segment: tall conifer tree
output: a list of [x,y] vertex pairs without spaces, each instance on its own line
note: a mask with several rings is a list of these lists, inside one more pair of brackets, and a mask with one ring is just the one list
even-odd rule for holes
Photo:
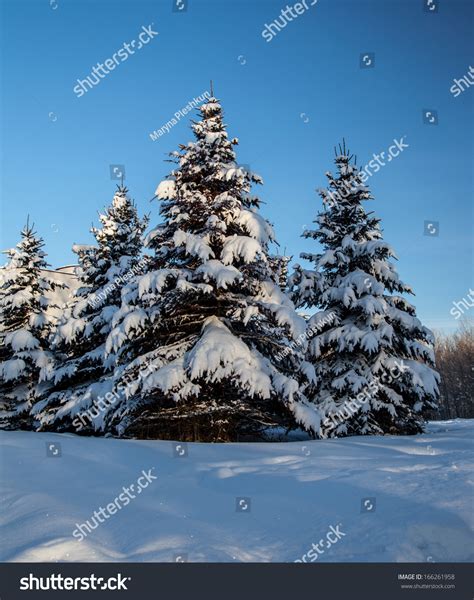
[[9,259],[6,265],[0,269],[0,427],[16,429],[33,427],[30,411],[39,396],[52,367],[52,359],[48,340],[53,324],[52,318],[47,312],[52,305],[48,295],[58,285],[48,276],[47,269],[46,255],[43,250],[44,243],[28,222],[21,232],[21,239],[15,248],[5,251]]
[[324,207],[315,220],[317,229],[304,231],[303,236],[320,242],[323,251],[318,253],[304,253],[300,256],[314,264],[312,271],[298,265],[289,282],[296,305],[320,309],[309,321],[309,327],[318,332],[309,340],[308,357],[314,363],[318,379],[317,401],[323,420],[319,436],[392,433],[416,433],[422,430],[424,411],[435,406],[438,393],[438,375],[434,369],[433,335],[417,318],[415,309],[402,294],[413,294],[411,288],[402,282],[391,259],[396,257],[394,251],[383,239],[379,219],[362,205],[373,198],[364,181],[364,175],[357,167],[343,144],[335,158],[337,174],[327,173],[329,186],[320,191]]
[[[147,244],[154,252],[148,273],[129,285],[124,292],[122,308],[114,318],[114,327],[107,342],[107,351],[118,354],[122,367],[117,373],[115,394],[120,386],[119,398],[107,414],[104,427],[122,434],[175,439],[218,441],[255,438],[274,427],[317,428],[318,414],[304,396],[305,387],[314,381],[314,369],[304,359],[304,320],[297,316],[291,302],[280,290],[269,260],[268,248],[274,237],[272,227],[259,213],[260,200],[251,193],[251,184],[262,184],[261,178],[238,165],[233,147],[238,141],[228,139],[219,102],[213,96],[200,109],[201,119],[192,124],[195,139],[171,154],[177,166],[157,190],[163,222],[148,235]],[[303,334],[297,344],[294,339]]]
[[80,284],[56,327],[51,343],[56,357],[56,366],[51,375],[54,386],[53,391],[34,408],[42,428],[71,429],[76,414],[82,410],[81,400],[88,385],[98,380],[107,372],[114,368],[115,362],[113,355],[105,359],[105,341],[111,329],[112,316],[120,308],[122,287],[145,269],[146,260],[141,254],[143,246],[143,234],[149,218],[139,218],[136,207],[129,197],[127,188],[120,184],[111,203],[99,217],[101,227],[92,227],[91,231],[95,239],[95,245],[87,246],[74,245],[73,250],[78,256],[79,267],[77,273]]

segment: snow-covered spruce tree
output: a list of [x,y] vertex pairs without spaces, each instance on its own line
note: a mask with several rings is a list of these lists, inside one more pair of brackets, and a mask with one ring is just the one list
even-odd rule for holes
[[105,357],[105,341],[110,331],[112,316],[120,308],[121,287],[145,269],[146,258],[141,255],[143,247],[143,234],[148,222],[148,217],[139,218],[136,207],[128,196],[128,190],[122,186],[118,187],[111,204],[99,217],[101,227],[92,227],[91,231],[97,243],[87,246],[75,245],[72,250],[79,256],[77,274],[80,284],[55,329],[51,340],[57,363],[51,375],[54,387],[47,397],[37,404],[34,411],[42,429],[66,430],[73,429],[72,422],[81,408],[81,400],[87,386],[114,367],[114,356]]
[[275,282],[279,285],[280,289],[285,292],[287,290],[288,280],[288,266],[290,261],[292,257],[288,256],[275,255],[269,257],[269,264],[273,271],[274,275]]
[[272,226],[257,212],[261,201],[250,193],[252,183],[262,183],[261,178],[237,164],[233,147],[238,141],[228,139],[219,101],[212,97],[200,108],[201,120],[192,124],[195,139],[171,155],[178,166],[156,189],[163,221],[147,236],[147,246],[154,251],[149,271],[124,289],[122,309],[114,317],[114,327],[107,342],[107,351],[118,354],[122,368],[118,371],[109,409],[105,416],[105,428],[120,435],[186,440],[223,441],[255,438],[274,427],[318,429],[318,414],[302,393],[306,385],[314,381],[314,368],[304,360],[305,322],[295,312],[292,302],[278,288],[268,258],[268,247],[273,238]]
[[48,338],[52,327],[52,318],[46,311],[53,306],[47,293],[54,291],[58,284],[48,277],[46,270],[48,266],[43,249],[44,243],[28,222],[21,232],[21,240],[16,247],[5,252],[8,256],[8,263],[0,269],[0,427],[11,429],[28,429],[32,427],[31,408],[36,401],[52,366],[52,356],[49,350]]
[[391,258],[397,258],[390,246],[383,241],[380,221],[373,213],[364,211],[363,203],[373,198],[344,143],[336,157],[337,176],[327,173],[329,187],[319,191],[324,207],[315,220],[318,227],[315,231],[306,230],[302,236],[318,240],[322,245],[323,253],[300,255],[314,264],[314,270],[307,270],[298,265],[289,281],[296,306],[317,307],[321,310],[309,319],[308,327],[315,333],[308,345],[308,356],[315,366],[318,382],[317,402],[323,419],[319,435],[323,437],[362,434],[410,434],[422,431],[423,413],[434,406],[438,395],[438,375],[434,370],[433,336],[416,317],[415,309],[401,294],[414,292],[400,280]]

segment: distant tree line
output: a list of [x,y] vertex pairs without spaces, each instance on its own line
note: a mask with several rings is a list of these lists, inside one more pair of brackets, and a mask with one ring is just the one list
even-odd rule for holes
[[458,330],[453,334],[436,336],[435,352],[437,369],[441,377],[439,405],[439,409],[430,413],[429,418],[437,420],[456,418],[474,418],[474,327],[473,320],[463,320]]

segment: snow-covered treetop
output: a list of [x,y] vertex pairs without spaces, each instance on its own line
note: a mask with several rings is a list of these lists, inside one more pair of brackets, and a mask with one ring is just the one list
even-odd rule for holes
[[56,349],[71,345],[81,339],[84,347],[92,345],[95,333],[97,342],[106,335],[112,315],[120,304],[121,289],[123,285],[144,269],[137,269],[143,244],[143,233],[148,223],[148,216],[140,220],[136,207],[129,197],[127,188],[118,185],[112,203],[98,216],[102,227],[92,227],[91,231],[96,240],[96,245],[74,245],[73,250],[78,256],[79,267],[75,270],[81,285],[75,290],[74,297],[57,326],[53,342]]
[[23,380],[30,386],[34,386],[35,378],[32,373],[40,373],[40,380],[45,377],[49,367],[49,358],[45,350],[52,325],[52,319],[46,310],[52,306],[47,294],[58,287],[45,270],[48,266],[43,249],[44,243],[28,222],[21,232],[21,239],[17,246],[6,251],[9,258],[8,263],[1,268],[0,281],[0,335],[2,343],[0,345],[0,381]]
[[156,250],[158,263],[164,264],[171,260],[176,264],[187,265],[196,261],[204,263],[210,259],[220,261],[222,265],[237,264],[243,265],[259,261],[265,262],[267,247],[274,237],[272,226],[258,214],[259,199],[250,195],[252,183],[262,184],[261,178],[236,162],[236,157],[233,147],[237,140],[229,140],[222,118],[221,106],[216,98],[211,98],[199,108],[202,119],[191,124],[196,140],[180,146],[180,150],[171,154],[172,158],[178,165],[167,180],[161,182],[155,193],[161,202],[160,212],[166,223],[154,229],[147,238],[147,245]]
[[[325,290],[341,284],[342,279],[357,270],[365,284],[364,291],[368,292],[372,285],[379,287],[381,293],[385,287],[389,292],[412,293],[412,289],[400,280],[395,267],[389,259],[396,258],[395,252],[389,244],[384,241],[379,219],[373,213],[365,210],[364,203],[373,199],[369,189],[362,181],[363,174],[356,165],[350,152],[343,143],[336,155],[335,161],[337,172],[335,176],[331,172],[326,173],[328,180],[328,188],[318,190],[323,202],[323,210],[319,212],[314,222],[318,227],[314,230],[304,230],[303,237],[318,240],[325,250],[319,253],[302,252],[301,258],[311,261],[315,267],[310,271],[296,264],[295,272],[290,279],[290,284],[294,289],[293,299],[300,306],[314,306],[324,302]],[[357,293],[356,288],[351,284],[352,289]]]
[[41,249],[45,246],[42,239],[38,237],[34,231],[34,225],[30,225],[28,221],[21,231],[21,239],[15,248],[8,249],[2,252],[7,255],[9,259],[8,263],[4,267],[4,276],[8,277],[8,273],[18,269],[18,273],[15,273],[15,277],[22,276],[33,271],[38,273],[49,266],[45,259],[46,253]]
[[48,305],[44,293],[53,289],[54,283],[42,272],[49,266],[45,259],[46,254],[42,249],[44,245],[43,239],[37,236],[32,225],[27,222],[21,232],[21,240],[15,247],[5,251],[9,260],[1,269],[0,278],[0,308],[3,312],[4,322],[2,326],[5,330],[9,329],[8,321],[18,324],[29,318],[32,312],[39,313]]
[[92,292],[97,292],[99,288],[111,283],[131,269],[138,262],[143,244],[143,233],[148,223],[148,216],[140,219],[135,205],[128,195],[128,190],[122,186],[117,186],[117,190],[110,205],[99,216],[102,227],[92,227],[91,231],[97,241],[96,245],[74,245],[72,250],[78,254],[79,264],[78,275],[83,286],[77,290],[76,296],[86,296]]
[[133,201],[129,198],[127,187],[117,186],[118,188],[113,198],[112,203],[99,217],[102,227],[98,228],[92,227],[92,232],[98,243],[100,250],[111,263],[123,264],[125,257],[135,257],[140,253],[143,244],[142,235],[148,223],[147,215],[141,221],[138,217],[137,209]]

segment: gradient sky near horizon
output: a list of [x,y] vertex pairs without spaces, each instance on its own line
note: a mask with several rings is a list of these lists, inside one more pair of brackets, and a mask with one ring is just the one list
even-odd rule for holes
[[[90,225],[97,222],[97,213],[112,200],[116,182],[110,179],[110,164],[125,164],[126,183],[141,212],[151,212],[151,225],[159,220],[158,203],[148,203],[157,185],[171,169],[166,154],[191,139],[188,115],[155,142],[148,135],[165,124],[193,98],[208,90],[211,77],[216,95],[222,102],[229,134],[238,138],[237,159],[262,176],[266,185],[255,190],[265,202],[261,212],[274,224],[281,249],[298,260],[299,252],[315,249],[314,242],[300,238],[304,226],[309,225],[322,204],[314,189],[326,186],[325,172],[333,168],[334,145],[344,138],[362,166],[402,137],[409,146],[368,180],[375,199],[369,206],[381,218],[386,240],[397,250],[400,277],[414,288],[418,315],[430,328],[452,330],[458,323],[450,313],[453,303],[467,296],[473,284],[473,88],[454,97],[450,90],[454,79],[465,76],[473,64],[473,3],[456,0],[436,0],[436,11],[426,12],[422,0],[348,1],[320,0],[291,22],[267,43],[261,31],[281,14],[285,1],[188,0],[185,12],[174,11],[173,1],[1,0],[2,127],[1,249],[15,245],[28,213],[45,241],[50,263],[55,267],[73,263],[72,243],[91,243]],[[158,35],[117,67],[79,99],[72,89],[79,79],[85,79],[98,62],[103,62],[150,24]],[[440,223],[438,236],[424,235],[425,220]],[[360,55],[375,53],[375,67],[360,68]],[[437,124],[424,124],[423,110],[437,111]]]

